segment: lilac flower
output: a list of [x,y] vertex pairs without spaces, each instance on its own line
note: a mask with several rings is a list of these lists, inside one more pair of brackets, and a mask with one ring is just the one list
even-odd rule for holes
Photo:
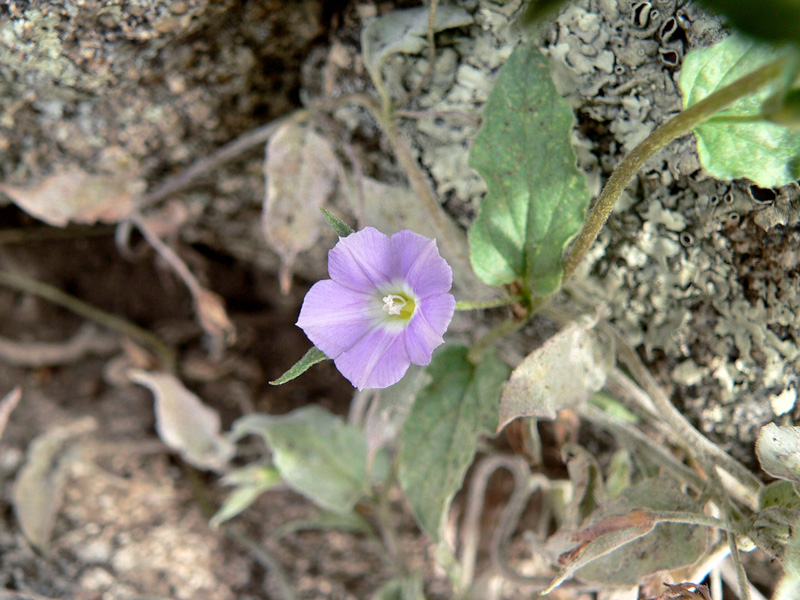
[[357,388],[385,388],[400,380],[411,364],[426,365],[430,363],[433,350],[443,342],[442,336],[451,321],[455,307],[455,299],[449,292],[452,282],[452,270],[439,254],[435,241],[408,230],[397,231],[390,238],[370,226],[341,239],[329,253],[329,272],[331,279],[316,282],[305,297],[297,324],[317,347],[334,361],[340,372]]

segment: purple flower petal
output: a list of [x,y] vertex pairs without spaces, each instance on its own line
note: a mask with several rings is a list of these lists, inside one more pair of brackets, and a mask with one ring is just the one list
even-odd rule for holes
[[435,241],[427,238],[409,230],[403,230],[391,235],[391,245],[394,262],[394,274],[396,278],[404,280],[420,299],[430,295],[446,293],[452,286],[452,270],[445,260],[440,256]]
[[366,388],[384,388],[394,384],[402,378],[410,365],[410,361],[405,348],[403,331],[393,331],[386,329],[376,328],[358,342],[350,349],[339,355],[335,360],[336,367],[352,384],[360,390]]
[[314,284],[305,297],[297,323],[315,345],[330,358],[334,358],[353,346],[374,328],[376,320],[373,297],[351,289],[331,280],[323,280]]
[[392,276],[391,269],[391,247],[389,237],[373,228],[368,227],[364,229],[339,240],[335,247],[329,253],[329,259],[328,268],[331,279],[349,288],[366,293],[371,293],[380,285],[389,282]]
[[434,330],[441,335],[443,335],[450,323],[454,314],[456,301],[454,297],[450,294],[442,294],[429,297],[420,302],[419,310]]
[[412,364],[423,365],[429,364],[432,356],[433,350],[444,342],[442,336],[450,322],[454,313],[455,303],[454,297],[448,293],[429,297],[422,302],[417,313],[411,321],[405,332],[405,346]]
[[404,341],[406,350],[412,363],[419,365],[426,365],[430,363],[434,349],[443,343],[443,338],[431,326],[427,321],[422,314],[418,314],[409,326],[404,333]]

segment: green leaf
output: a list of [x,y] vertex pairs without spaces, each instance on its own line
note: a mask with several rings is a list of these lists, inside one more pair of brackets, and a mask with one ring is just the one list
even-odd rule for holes
[[[713,118],[695,128],[699,159],[704,168],[716,179],[732,179],[746,177],[762,187],[782,186],[800,178],[800,132],[763,120],[761,116],[763,103],[783,84],[777,81],[756,94],[742,98]],[[712,47],[698,49],[689,53],[684,60],[679,79],[679,83],[683,96],[684,107],[692,106],[709,95],[778,57],[780,53],[775,47],[733,35]]]
[[[376,86],[380,85],[381,78],[380,69],[390,55],[400,53],[417,54],[427,46],[426,36],[428,31],[429,10],[426,6],[404,10],[393,11],[373,21],[363,29],[361,37],[362,51],[365,65]],[[463,8],[441,4],[436,9],[434,28],[436,32],[452,28],[468,25],[473,22],[473,17]]]
[[313,365],[328,359],[328,358],[322,351],[313,346],[300,360],[276,380],[268,382],[271,385],[281,385],[298,377]]
[[571,132],[574,120],[570,106],[558,94],[551,79],[547,61],[534,46],[525,45],[516,49],[501,70],[483,112],[483,125],[476,138],[469,162],[485,179],[488,190],[469,236],[471,260],[476,274],[488,285],[503,285],[520,279],[526,287],[533,286],[536,295],[548,295],[559,288],[563,272],[562,250],[581,228],[589,199],[584,175],[576,168],[576,156],[571,144]]
[[323,207],[320,207],[324,217],[329,225],[331,226],[339,237],[346,237],[355,231],[344,221]]
[[535,24],[544,19],[554,16],[568,0],[531,0],[528,5],[520,21],[524,27],[530,27]]
[[372,600],[425,600],[423,589],[423,584],[421,576],[417,573],[401,578],[393,579],[386,583],[376,594],[372,596]]
[[789,509],[800,510],[800,496],[789,481],[779,480],[771,483],[760,489],[758,496],[758,500],[759,510],[764,510],[771,507],[781,507]]
[[733,25],[744,32],[767,40],[778,41],[800,41],[800,2],[792,0],[701,0],[702,4],[713,11],[725,15]]
[[262,493],[273,487],[281,481],[280,475],[275,468],[259,465],[251,465],[230,472],[222,478],[221,482],[225,485],[237,486],[226,499],[222,506],[210,520],[210,525],[215,528],[246,510]]
[[369,489],[369,477],[367,471],[367,446],[364,434],[360,429],[347,423],[319,406],[313,405],[301,408],[283,416],[274,416],[259,414],[248,415],[236,421],[232,429],[232,436],[237,439],[249,434],[260,435],[272,451],[274,464],[284,481],[297,492],[304,495],[324,509],[341,514],[350,512]]
[[400,449],[398,457],[398,474],[399,480],[421,528],[436,541],[441,540],[441,527],[454,494],[461,487],[466,470],[472,462],[480,435],[493,434],[497,423],[497,407],[501,388],[508,375],[508,367],[493,354],[489,354],[476,366],[467,360],[468,348],[451,345],[435,355],[428,369],[433,381],[420,391],[411,409],[400,437]]

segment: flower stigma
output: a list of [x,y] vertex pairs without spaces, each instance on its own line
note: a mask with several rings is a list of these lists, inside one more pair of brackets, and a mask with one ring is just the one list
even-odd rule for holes
[[383,304],[383,309],[388,315],[395,316],[403,320],[409,320],[413,315],[417,306],[414,301],[403,293],[399,294],[388,294],[382,298]]

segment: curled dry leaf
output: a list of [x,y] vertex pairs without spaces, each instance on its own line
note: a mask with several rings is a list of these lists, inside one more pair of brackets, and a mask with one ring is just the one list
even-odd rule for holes
[[226,312],[223,299],[218,295],[208,290],[201,288],[195,292],[195,309],[202,328],[211,339],[211,355],[220,358],[224,348],[234,343],[236,338],[236,331]]
[[26,461],[16,477],[13,490],[13,503],[16,516],[24,535],[34,547],[46,553],[57,514],[62,501],[63,488],[68,474],[67,468],[71,454],[68,450],[69,441],[76,437],[96,429],[97,423],[93,418],[85,418],[68,425],[54,428],[39,436],[32,441],[29,447]]
[[141,179],[125,173],[113,175],[94,175],[81,171],[71,171],[51,176],[37,184],[27,187],[20,187],[0,184],[0,190],[12,199],[14,203],[34,217],[54,226],[66,226],[69,222],[91,224],[99,222],[114,223],[127,217],[134,210],[134,200],[146,189],[146,183]]
[[677,512],[702,514],[702,504],[683,493],[675,481],[668,478],[655,478],[645,480],[624,489],[618,497],[607,502],[594,512],[585,525],[577,531],[561,530],[548,539],[545,550],[562,569],[547,589],[551,591],[572,576],[584,582],[619,587],[631,587],[657,572],[678,569],[695,563],[707,550],[711,539],[707,528],[694,526],[683,522],[670,522],[663,514]]
[[774,477],[794,482],[800,482],[800,427],[794,426],[779,426],[771,423],[761,428],[756,441],[756,454],[763,470]]
[[662,594],[655,598],[648,599],[651,600],[711,600],[707,586],[688,582],[672,584],[663,583],[668,589]]
[[[362,51],[365,65],[374,81],[380,81],[380,70],[382,66],[391,55],[399,53],[414,54],[419,52],[427,46],[427,35],[429,24],[429,7],[420,7],[404,10],[393,11],[373,21],[363,29],[361,36]],[[446,5],[439,5],[436,10],[433,27],[435,32],[470,25],[474,19],[464,8]]]
[[218,471],[223,471],[235,453],[235,445],[221,434],[221,422],[217,411],[203,403],[197,396],[183,386],[179,380],[170,374],[133,369],[129,372],[131,380],[149,389],[155,397],[156,430],[159,436],[166,445],[180,454],[186,462],[199,469]]
[[290,123],[283,126],[273,135],[268,144],[264,168],[266,180],[266,190],[262,216],[262,225],[267,243],[281,258],[280,281],[282,292],[288,293],[291,283],[293,264],[298,254],[313,247],[320,235],[323,222],[319,210],[333,192],[340,167],[330,142],[306,125]]
[[598,319],[586,317],[567,326],[526,357],[514,371],[504,389],[501,399],[498,431],[516,418],[525,416],[547,419],[555,419],[557,411],[567,408],[577,408],[589,399],[593,393],[602,388],[614,363],[614,352],[612,340],[603,337],[595,328]]
[[0,401],[0,437],[1,439],[11,414],[21,399],[21,389],[18,385]]

